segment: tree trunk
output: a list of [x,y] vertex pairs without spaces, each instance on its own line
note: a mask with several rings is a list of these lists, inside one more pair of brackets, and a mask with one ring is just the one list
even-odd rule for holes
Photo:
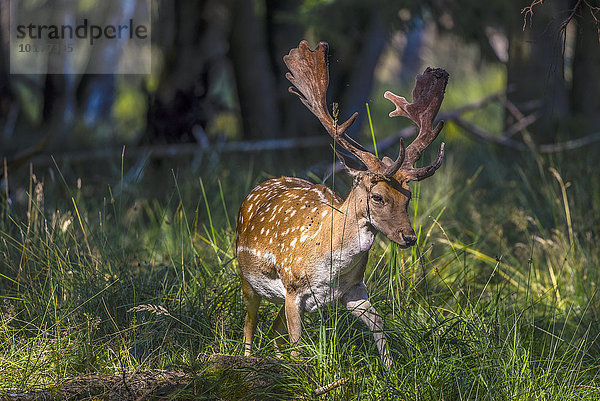
[[269,54],[265,37],[266,35],[254,9],[254,2],[246,0],[231,0],[232,23],[230,44],[231,56],[238,94],[239,103],[242,119],[244,139],[258,139],[275,138],[279,136],[280,125],[276,99],[276,86],[274,80],[274,76],[269,59]]
[[0,148],[5,151],[8,140],[12,133],[12,126],[15,124],[10,122],[11,109],[15,107],[13,93],[10,85],[9,72],[9,57],[8,40],[7,35],[9,35],[9,0],[0,0],[0,131]]
[[571,99],[572,112],[575,119],[576,130],[583,133],[596,132],[600,127],[600,99],[598,95],[600,91],[600,51],[598,27],[590,14],[590,10],[586,7],[581,10],[576,22],[577,27],[575,49],[573,61],[573,75]]
[[143,143],[163,143],[194,142],[204,138],[204,131],[220,110],[224,108],[217,96],[212,95],[211,89],[223,74],[227,74],[229,70],[226,60],[227,38],[229,27],[229,10],[220,0],[174,0],[160,3],[159,10],[161,17],[157,26],[156,43],[163,51],[163,63],[157,90],[148,95],[147,134],[142,140]]
[[349,135],[356,137],[367,115],[365,104],[369,99],[373,88],[375,69],[378,63],[387,41],[387,34],[385,25],[379,8],[373,7],[367,21],[365,29],[362,36],[363,39],[361,45],[357,50],[352,64],[353,68],[349,74],[350,78],[343,95],[342,102],[346,115],[340,117],[341,121],[355,111],[359,111],[359,115],[353,127],[348,131]]
[[401,68],[399,76],[399,81],[403,84],[409,86],[413,84],[416,75],[422,73],[421,67],[423,62],[422,57],[423,45],[423,41],[425,34],[425,23],[421,17],[415,17],[412,21],[412,26],[407,33],[406,46],[402,55]]
[[[64,73],[46,75],[43,93],[43,98],[42,121],[48,132],[52,134],[54,141],[60,142],[68,138],[72,124],[74,123],[77,111],[77,105],[76,92],[79,78],[75,75],[66,73],[70,70],[69,62],[64,58],[49,58],[48,71],[59,71]],[[72,13],[74,6],[72,0],[61,0],[56,2],[53,12],[56,13],[52,20],[57,21]]]
[[322,132],[318,121],[307,114],[306,109],[299,101],[297,97],[290,94],[288,90],[290,83],[284,76],[288,70],[283,61],[283,57],[293,48],[298,46],[299,42],[304,38],[304,31],[298,16],[300,4],[300,0],[266,0],[266,24],[267,38],[271,67],[274,73],[274,79],[276,87],[276,99],[280,117],[281,130],[279,134],[282,137],[295,137],[317,135]]
[[[568,92],[563,73],[562,39],[560,32],[561,17],[568,8],[568,2],[564,0],[554,0],[546,5],[535,7],[531,20],[527,19],[527,27],[523,31],[523,17],[515,11],[514,16],[509,28],[509,60],[507,66],[507,85],[511,90],[508,94],[508,99],[521,109],[527,109],[533,102],[537,103],[537,111],[539,118],[530,128],[538,142],[550,142],[555,138],[557,124],[567,116],[569,111]],[[507,116],[506,121],[507,127],[515,122],[511,116]],[[520,2],[520,9],[531,4],[530,0]]]

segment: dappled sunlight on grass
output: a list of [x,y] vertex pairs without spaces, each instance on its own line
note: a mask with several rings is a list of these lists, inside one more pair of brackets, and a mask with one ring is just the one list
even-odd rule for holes
[[[373,247],[365,279],[375,306],[383,315],[395,366],[386,374],[368,330],[342,308],[334,307],[306,316],[302,357],[307,368],[285,379],[286,388],[317,388],[342,378],[349,379],[333,393],[345,399],[392,394],[405,398],[431,399],[464,397],[482,399],[579,396],[586,399],[596,392],[599,349],[596,342],[598,301],[596,295],[598,256],[592,241],[577,230],[585,211],[573,207],[570,188],[556,170],[531,168],[505,174],[513,179],[497,183],[498,188],[488,187],[490,165],[465,178],[465,162],[450,155],[443,167],[428,182],[416,185],[411,210],[420,242],[411,249],[400,249],[379,235]],[[64,378],[87,374],[114,374],[124,371],[158,369],[204,370],[211,353],[240,354],[244,312],[234,257],[232,224],[239,201],[250,187],[248,177],[227,175],[227,161],[211,167],[222,173],[210,176],[191,171],[172,174],[161,197],[152,196],[143,180],[118,190],[90,191],[84,187],[56,191],[51,185],[66,185],[31,177],[31,197],[2,210],[0,251],[3,257],[0,335],[4,345],[0,358],[3,390],[25,390],[55,385]],[[277,312],[276,305],[263,305],[257,339],[257,356],[274,357],[271,323]],[[587,187],[599,202],[600,194],[578,178],[578,192]],[[222,391],[233,391],[228,378],[222,379]],[[386,375],[396,384],[391,388],[384,383]],[[538,191],[535,199],[526,196],[526,191]],[[69,200],[51,198],[69,193]],[[539,214],[539,204],[550,205]],[[491,167],[502,160],[490,159]]]

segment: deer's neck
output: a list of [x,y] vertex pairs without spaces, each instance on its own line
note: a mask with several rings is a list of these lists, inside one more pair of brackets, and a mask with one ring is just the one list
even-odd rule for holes
[[353,189],[348,196],[339,209],[339,212],[334,213],[333,229],[332,234],[334,246],[337,246],[349,256],[357,255],[368,251],[371,247],[375,237],[376,231],[369,222],[366,210],[365,199],[360,198]]

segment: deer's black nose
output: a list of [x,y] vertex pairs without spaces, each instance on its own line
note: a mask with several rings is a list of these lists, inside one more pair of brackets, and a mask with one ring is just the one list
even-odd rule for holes
[[415,244],[417,241],[417,239],[416,235],[406,235],[402,234],[402,237],[404,241],[407,246],[411,246]]

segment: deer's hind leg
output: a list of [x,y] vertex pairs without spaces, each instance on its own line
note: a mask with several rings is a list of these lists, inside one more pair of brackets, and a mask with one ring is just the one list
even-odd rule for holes
[[261,299],[260,295],[252,288],[248,281],[241,277],[243,298],[247,311],[245,319],[244,332],[245,356],[250,356],[252,349],[252,341],[258,322],[258,311]]
[[294,348],[291,353],[292,357],[299,356],[299,351],[297,350],[302,332],[302,323],[303,311],[297,303],[297,295],[288,291],[285,301],[285,314],[290,343]]

